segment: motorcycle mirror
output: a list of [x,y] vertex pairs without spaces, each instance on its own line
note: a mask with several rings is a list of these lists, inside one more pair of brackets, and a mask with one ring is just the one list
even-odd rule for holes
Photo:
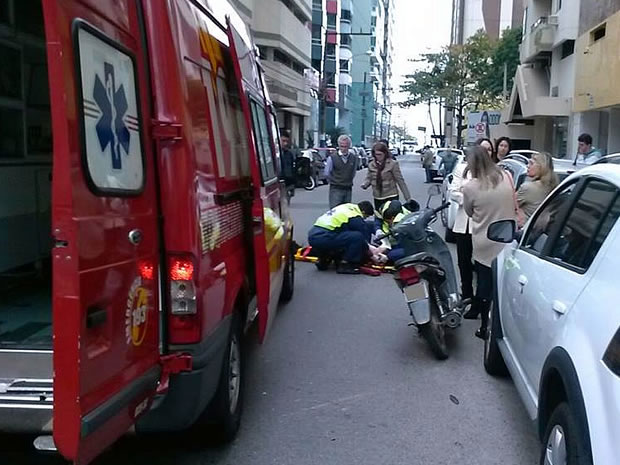
[[487,233],[487,238],[494,242],[505,243],[511,243],[515,239],[516,233],[516,222],[513,220],[502,220],[491,223],[488,228]]

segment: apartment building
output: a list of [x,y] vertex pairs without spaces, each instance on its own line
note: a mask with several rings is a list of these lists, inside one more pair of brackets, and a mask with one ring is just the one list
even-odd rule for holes
[[575,90],[573,106],[575,125],[580,132],[586,132],[592,135],[595,145],[610,154],[620,152],[620,88],[614,80],[620,70],[620,58],[618,54],[618,44],[620,44],[620,0],[582,0],[579,12],[580,21],[577,41],[575,48]]
[[305,147],[306,132],[316,126],[315,122],[311,121],[312,107],[315,102],[312,96],[307,72],[311,67],[311,27],[313,12],[313,0],[231,0],[232,4],[252,30],[255,42],[259,49],[269,91],[277,111],[279,125],[281,129],[290,129],[293,143]]
[[525,12],[523,37],[520,52],[521,65],[517,69],[514,85],[509,105],[503,115],[502,121],[513,124],[526,124],[532,126],[531,145],[532,149],[548,151],[556,157],[567,157],[576,152],[577,137],[582,130],[581,116],[573,114],[573,98],[575,91],[575,75],[576,65],[575,42],[578,36],[579,24],[580,0],[528,0]]
[[499,38],[502,31],[508,28],[521,27],[523,16],[523,0],[453,0],[452,15],[451,44],[462,44],[479,30],[483,30],[492,38]]

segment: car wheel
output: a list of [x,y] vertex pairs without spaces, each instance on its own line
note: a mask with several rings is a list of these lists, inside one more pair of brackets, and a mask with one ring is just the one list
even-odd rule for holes
[[583,432],[585,428],[580,427],[578,419],[571,410],[568,402],[562,402],[554,410],[549,420],[543,440],[543,444],[540,461],[540,465],[592,465],[592,461],[591,452],[583,436]]
[[484,341],[484,366],[487,373],[494,376],[505,376],[508,372],[500,350],[498,344],[498,338],[500,322],[498,309],[496,304],[492,301],[489,307],[489,315],[487,336]]
[[447,228],[446,227],[444,237],[446,242],[451,243],[456,243],[456,238],[455,234],[451,229]]
[[280,302],[289,302],[292,298],[294,293],[295,273],[295,261],[293,247],[291,243],[291,245],[284,271],[283,285],[280,296]]
[[209,440],[221,444],[230,442],[234,439],[239,429],[243,405],[244,389],[244,363],[242,345],[242,323],[240,313],[235,311],[232,322],[224,360],[220,374],[218,388],[215,395],[208,408],[198,421],[196,433],[201,433],[206,426]]

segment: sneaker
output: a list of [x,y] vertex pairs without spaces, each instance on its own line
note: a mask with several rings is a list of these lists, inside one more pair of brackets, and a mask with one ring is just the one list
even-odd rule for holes
[[340,263],[337,269],[337,273],[342,274],[359,274],[360,272],[359,267],[353,265],[348,263]]

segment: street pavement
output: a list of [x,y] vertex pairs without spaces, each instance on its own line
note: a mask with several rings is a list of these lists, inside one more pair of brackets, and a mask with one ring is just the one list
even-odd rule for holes
[[[297,262],[294,300],[280,309],[265,345],[249,343],[244,418],[238,438],[230,446],[219,448],[188,444],[180,434],[125,438],[97,461],[96,465],[204,465],[209,464],[232,465],[280,464],[293,465],[376,465],[381,464],[468,465],[532,465],[536,463],[540,448],[533,425],[529,420],[510,379],[497,379],[486,375],[482,365],[482,342],[473,336],[477,322],[466,321],[450,340],[451,354],[447,361],[436,361],[423,341],[414,333],[402,295],[389,275],[377,277],[338,275],[333,271],[319,272],[313,264]],[[306,234],[316,218],[328,209],[328,186],[320,186],[312,192],[298,190],[291,203],[295,224],[295,240],[301,244],[306,243]],[[57,464],[58,460],[26,453],[27,441],[8,441],[5,437],[0,444],[7,460],[0,460],[4,464]],[[399,157],[404,176],[413,195],[422,205],[427,201],[424,175],[416,156]],[[357,174],[354,201],[371,199],[371,193],[359,188],[366,170]],[[15,451],[6,455],[9,442]]]

